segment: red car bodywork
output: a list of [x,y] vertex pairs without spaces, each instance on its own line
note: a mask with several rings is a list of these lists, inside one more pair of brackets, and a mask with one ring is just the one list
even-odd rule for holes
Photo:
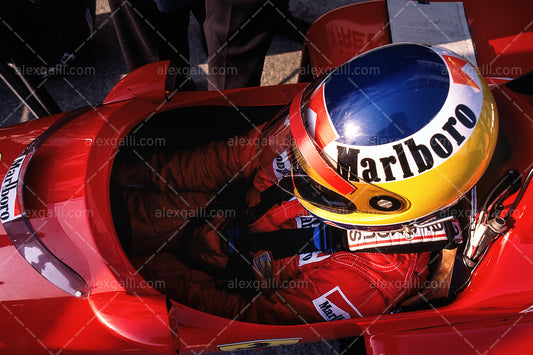
[[[167,96],[164,86],[167,63],[153,63],[131,73],[110,92],[103,105],[39,119],[0,130],[0,176],[9,175],[11,165],[22,154],[27,156],[21,166],[17,190],[18,212],[26,216],[0,227],[0,351],[6,353],[118,353],[171,353],[209,352],[238,347],[246,348],[353,337],[363,335],[368,353],[431,353],[505,351],[528,351],[533,344],[529,335],[533,325],[533,224],[529,217],[533,207],[533,190],[529,187],[514,213],[512,229],[495,242],[474,272],[468,286],[451,303],[441,307],[364,318],[290,326],[271,326],[238,322],[204,313],[169,300],[145,282],[131,265],[119,241],[112,215],[109,187],[114,157],[129,133],[160,113],[185,107],[280,107],[286,105],[306,84],[296,84],[212,92],[185,92]],[[309,63],[314,67],[334,67],[358,53],[389,42],[385,1],[373,1],[339,9],[319,19],[309,31],[310,42],[304,49],[303,63]],[[465,7],[479,55],[479,65],[518,66],[523,74],[533,69],[533,27],[527,1],[486,5],[481,1],[467,1]],[[505,80],[494,79],[499,85],[492,86],[499,112],[501,130],[509,143],[510,156],[489,170],[479,185],[482,192],[507,170],[513,168],[525,175],[533,162],[533,96],[514,92],[504,85]],[[20,234],[19,243],[37,248],[23,257],[14,246],[13,234],[6,229]],[[50,271],[51,265],[57,265],[58,274]],[[71,289],[70,295],[55,284]]]

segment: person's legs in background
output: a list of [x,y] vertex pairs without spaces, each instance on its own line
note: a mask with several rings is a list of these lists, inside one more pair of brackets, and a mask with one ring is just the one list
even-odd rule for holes
[[235,88],[242,87],[259,86],[265,57],[281,17],[276,12],[270,1],[246,0],[214,0],[206,2],[206,19],[204,25],[208,51],[208,86],[210,90]]
[[261,77],[265,58],[274,35],[280,33],[298,42],[303,42],[310,24],[293,16],[290,12],[288,0],[261,1],[257,0],[208,0],[206,4],[206,19],[204,23],[204,29],[207,42],[209,71],[208,76],[208,86],[210,90],[257,86],[261,85]]
[[[127,67],[131,71],[146,64],[162,60],[171,60],[177,73],[176,88],[180,90],[187,90],[192,88],[192,82],[189,77],[189,51],[188,34],[190,7],[187,1],[179,8],[171,12],[161,12],[154,1],[138,0],[130,0],[126,3],[122,0],[109,0],[111,11],[115,12],[113,18],[117,35]],[[198,13],[202,14],[202,8]]]

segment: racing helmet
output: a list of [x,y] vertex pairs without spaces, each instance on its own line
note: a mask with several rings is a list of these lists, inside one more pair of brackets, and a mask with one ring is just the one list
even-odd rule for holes
[[383,46],[355,57],[309,84],[265,130],[261,140],[264,144],[259,158],[261,167],[272,181],[295,196],[307,210],[327,223],[344,228],[383,229],[400,227],[429,220],[461,199],[476,183],[487,168],[495,148],[498,132],[497,112],[493,96],[482,76],[474,66],[456,53],[441,47],[414,43],[403,43]]

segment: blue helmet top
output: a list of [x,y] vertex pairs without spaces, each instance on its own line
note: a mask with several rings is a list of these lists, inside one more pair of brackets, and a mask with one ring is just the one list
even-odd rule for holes
[[[428,124],[440,110],[448,95],[450,85],[448,71],[445,63],[436,53],[426,46],[407,44],[384,47],[377,51],[371,51],[348,62],[331,72],[324,82],[324,99],[331,120],[339,136],[337,142],[349,145],[369,146],[390,143],[405,138]],[[344,123],[349,122],[350,127]]]

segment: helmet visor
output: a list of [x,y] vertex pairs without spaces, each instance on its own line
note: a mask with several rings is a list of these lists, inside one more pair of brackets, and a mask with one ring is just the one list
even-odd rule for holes
[[[407,208],[409,204],[402,197],[375,185],[360,179],[348,182],[351,187],[351,192],[347,194],[340,193],[320,177],[307,163],[300,152],[291,133],[288,108],[286,108],[266,127],[259,141],[263,143],[259,157],[260,165],[268,180],[299,199],[318,209],[337,214],[348,214],[356,212],[377,213],[397,213]],[[318,146],[314,147],[319,150]]]

